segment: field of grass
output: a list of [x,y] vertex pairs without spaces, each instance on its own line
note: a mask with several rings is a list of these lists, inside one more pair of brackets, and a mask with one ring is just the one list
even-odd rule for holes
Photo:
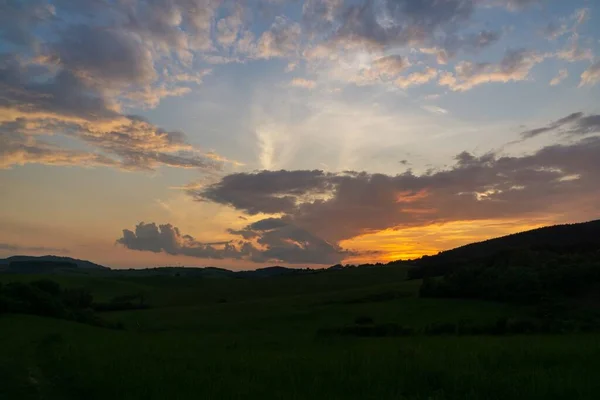
[[[406,281],[404,267],[358,269],[288,277],[257,279],[212,279],[173,277],[54,276],[62,285],[89,288],[96,298],[104,300],[120,295],[144,292],[151,309],[102,313],[104,319],[123,322],[125,330],[113,330],[54,319],[21,315],[0,315],[0,399],[424,399],[596,399],[600,393],[600,337],[594,334],[487,336],[425,335],[418,332],[430,324],[465,321],[492,323],[502,317],[518,317],[530,311],[492,302],[417,298],[419,281]],[[319,336],[321,330],[353,325],[360,316],[382,324],[395,324],[415,330],[415,335],[390,337]],[[0,281],[29,280],[40,277],[20,277],[3,275]]]

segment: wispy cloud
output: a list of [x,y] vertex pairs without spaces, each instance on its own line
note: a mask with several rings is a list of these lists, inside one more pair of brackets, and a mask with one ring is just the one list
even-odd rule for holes
[[597,62],[589,67],[588,69],[583,72],[581,76],[580,87],[587,86],[593,86],[600,83],[600,62]]
[[315,81],[307,79],[301,78],[295,78],[290,82],[290,86],[302,88],[307,89],[313,89],[318,85]]
[[556,86],[558,85],[566,79],[568,78],[569,74],[567,69],[561,69],[558,73],[556,77],[555,77],[550,81],[550,85],[552,86]]

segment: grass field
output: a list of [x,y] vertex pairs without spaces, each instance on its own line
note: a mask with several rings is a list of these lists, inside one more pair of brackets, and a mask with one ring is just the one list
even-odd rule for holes
[[[103,318],[124,323],[125,330],[113,330],[54,319],[21,315],[0,315],[0,399],[430,399],[597,399],[600,393],[600,337],[593,334],[501,336],[432,336],[420,334],[392,337],[320,336],[319,330],[351,325],[360,317],[368,317],[376,323],[394,323],[418,332],[428,324],[463,321],[492,322],[501,317],[516,317],[527,314],[529,310],[491,302],[417,298],[419,281],[406,281],[404,267],[356,269],[290,277],[259,279],[210,279],[175,277],[135,277],[54,276],[63,286],[86,287],[100,300],[143,291],[151,309],[103,313]],[[1,275],[0,281],[31,280],[40,277]]]

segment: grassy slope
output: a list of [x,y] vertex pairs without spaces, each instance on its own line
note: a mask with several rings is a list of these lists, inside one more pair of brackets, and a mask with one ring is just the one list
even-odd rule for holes
[[86,284],[97,296],[106,297],[144,289],[154,309],[104,314],[107,318],[123,321],[128,329],[124,331],[112,331],[64,321],[17,315],[0,316],[0,399],[107,399],[194,399],[199,398],[222,399],[274,398],[281,399],[508,399],[593,399],[600,389],[596,374],[600,367],[600,338],[596,336],[444,337],[364,338],[315,338],[316,329],[352,323],[357,316],[367,315],[379,322],[395,322],[405,326],[418,327],[434,322],[495,319],[499,316],[519,314],[523,311],[492,303],[415,298],[418,282],[403,282],[405,271],[401,268],[355,270],[307,276],[258,280],[201,280],[170,278],[121,279],[65,277],[63,284]]

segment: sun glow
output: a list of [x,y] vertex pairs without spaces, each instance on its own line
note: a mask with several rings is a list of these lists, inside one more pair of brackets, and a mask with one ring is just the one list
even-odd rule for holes
[[350,249],[364,254],[345,260],[350,263],[385,262],[403,259],[405,260],[417,258],[426,255],[432,255],[442,251],[470,243],[537,228],[554,223],[548,219],[540,219],[527,222],[520,220],[455,221],[400,229],[388,229],[373,233],[368,233],[339,243],[343,248]]

